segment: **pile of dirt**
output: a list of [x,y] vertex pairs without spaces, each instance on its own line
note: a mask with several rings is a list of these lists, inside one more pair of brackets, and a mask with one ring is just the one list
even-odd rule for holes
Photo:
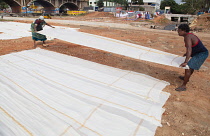
[[168,19],[163,15],[155,17],[152,21],[156,24],[161,24],[162,25],[169,24],[172,22]]
[[209,32],[210,28],[210,13],[206,13],[201,15],[200,15],[192,22],[190,26],[192,30],[196,31]]
[[108,12],[91,12],[89,13],[88,13],[84,16],[87,17],[113,17],[113,14]]
[[76,16],[66,16],[58,17],[54,16],[53,19],[66,20],[75,20],[84,21],[99,22],[115,22],[117,21],[118,23],[118,18],[117,20],[113,13],[107,12],[90,12],[82,15]]

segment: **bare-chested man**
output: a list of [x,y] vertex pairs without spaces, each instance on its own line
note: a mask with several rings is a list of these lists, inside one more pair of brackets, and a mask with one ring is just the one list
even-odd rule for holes
[[186,24],[180,24],[178,28],[178,34],[179,36],[183,36],[184,38],[185,45],[186,49],[186,53],[183,55],[187,57],[186,58],[184,62],[179,66],[181,67],[185,67],[187,64],[189,67],[189,69],[185,69],[185,73],[184,77],[179,77],[184,80],[182,85],[175,89],[177,91],[185,91],[186,89],[186,84],[188,83],[189,79],[195,70],[199,70],[201,66],[207,58],[209,53],[208,54],[208,50],[206,48],[197,36],[191,33],[189,33],[190,29],[188,25]]

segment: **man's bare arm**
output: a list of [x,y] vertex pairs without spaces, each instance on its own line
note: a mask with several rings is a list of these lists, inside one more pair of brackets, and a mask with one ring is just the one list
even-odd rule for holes
[[186,35],[188,36],[184,37],[184,40],[186,48],[186,54],[185,52],[186,57],[184,62],[179,66],[184,67],[188,64],[187,63],[189,60],[191,56],[192,52],[192,41],[190,35]]
[[50,25],[51,24],[46,23],[46,25],[51,26],[49,27],[56,28]]
[[34,27],[34,31],[37,32],[36,27],[37,29],[37,24],[35,24]]

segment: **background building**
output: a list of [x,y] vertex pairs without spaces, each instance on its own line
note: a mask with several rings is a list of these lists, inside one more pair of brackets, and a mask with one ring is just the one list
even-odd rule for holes
[[[100,0],[89,0],[89,6],[97,7],[97,2]],[[109,6],[107,7],[114,6],[115,6],[115,3],[114,2],[110,2],[106,1],[108,2],[104,1],[103,4],[104,2],[104,7],[105,7]]]
[[154,7],[156,9],[160,9],[161,0],[143,0],[144,5],[146,5]]

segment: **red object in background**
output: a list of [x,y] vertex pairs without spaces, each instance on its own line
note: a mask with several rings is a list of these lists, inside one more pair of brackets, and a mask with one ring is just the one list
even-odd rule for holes
[[116,7],[116,10],[122,10],[122,7]]

